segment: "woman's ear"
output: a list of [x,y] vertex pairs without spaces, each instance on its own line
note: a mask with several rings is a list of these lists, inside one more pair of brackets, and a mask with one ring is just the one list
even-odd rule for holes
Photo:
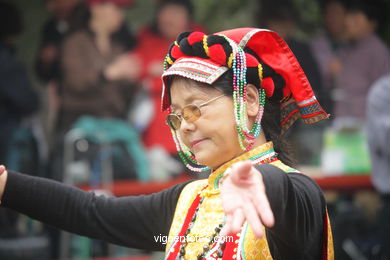
[[247,86],[246,93],[246,98],[247,102],[246,107],[248,118],[257,116],[257,115],[259,111],[259,103],[260,105],[259,94],[258,89],[253,85],[252,84],[248,84]]

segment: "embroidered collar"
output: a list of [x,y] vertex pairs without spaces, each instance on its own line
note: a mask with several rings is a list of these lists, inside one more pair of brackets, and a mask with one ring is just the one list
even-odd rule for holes
[[255,148],[227,162],[211,173],[208,179],[208,188],[203,192],[216,194],[219,193],[219,188],[218,183],[221,177],[224,175],[225,171],[235,163],[240,161],[251,160],[255,164],[261,164],[271,162],[271,160],[276,157],[276,152],[274,151],[272,142],[268,142]]

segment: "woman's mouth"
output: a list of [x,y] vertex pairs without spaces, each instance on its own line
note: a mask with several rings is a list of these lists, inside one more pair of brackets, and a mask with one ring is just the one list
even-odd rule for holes
[[201,139],[199,139],[195,140],[190,143],[192,149],[196,147],[205,140],[207,139],[205,138]]

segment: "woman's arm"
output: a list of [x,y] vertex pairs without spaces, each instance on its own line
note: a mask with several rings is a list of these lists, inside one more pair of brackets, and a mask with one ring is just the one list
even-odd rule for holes
[[[275,217],[275,225],[271,228],[267,229],[267,235],[269,243],[270,249],[284,247],[286,250],[278,250],[281,252],[296,252],[297,258],[301,259],[314,252],[321,253],[322,239],[324,228],[324,219],[326,212],[326,203],[321,190],[317,184],[309,177],[300,173],[287,173],[276,167],[271,165],[264,165],[255,167],[261,172],[266,189],[266,193]],[[281,259],[285,259],[286,255],[274,256]]]
[[2,205],[15,210],[30,217],[73,233],[129,247],[151,250],[164,250],[164,245],[156,241],[159,235],[168,235],[169,230],[179,194],[186,183],[180,184],[158,193],[147,195],[117,198],[113,197],[97,196],[91,192],[85,192],[74,187],[65,185],[51,180],[34,177],[10,171],[9,173],[1,176],[1,186],[4,191],[2,198]]

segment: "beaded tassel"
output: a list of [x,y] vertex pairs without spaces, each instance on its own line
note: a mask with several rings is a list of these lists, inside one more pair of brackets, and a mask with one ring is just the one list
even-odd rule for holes
[[[190,162],[193,164],[200,166],[201,165],[196,159],[193,155],[188,148],[181,140],[179,132],[171,129],[171,133],[175,143],[179,156],[181,159],[184,165],[190,170],[196,172],[203,172],[208,171],[211,169],[207,166],[199,167],[195,167],[190,164]],[[172,61],[169,55],[169,54],[165,57],[164,64],[164,70],[167,70],[170,65],[172,64]]]
[[[234,111],[236,126],[238,133],[238,138],[241,149],[247,151],[252,149],[255,139],[255,138],[259,136],[261,129],[261,119],[264,111],[265,97],[265,92],[262,88],[259,93],[259,98],[260,102],[259,111],[257,115],[253,126],[250,131],[247,126],[246,107],[246,86],[247,88],[246,75],[247,70],[246,63],[246,59],[245,52],[231,40],[225,37],[231,45],[234,53],[235,53],[232,65],[233,75],[233,91]],[[244,142],[249,143],[245,148]]]
[[171,131],[179,156],[181,159],[184,165],[190,170],[196,172],[204,172],[210,170],[209,166],[197,167],[192,166],[189,162],[190,162],[196,165],[201,165],[196,159],[193,155],[188,148],[181,140],[179,132],[171,129]]

